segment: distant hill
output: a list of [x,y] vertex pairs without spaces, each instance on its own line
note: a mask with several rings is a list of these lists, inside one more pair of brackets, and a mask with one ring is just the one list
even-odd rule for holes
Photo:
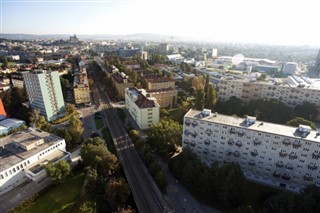
[[[178,41],[176,40],[182,41],[191,40],[191,38],[181,37],[166,35],[147,33],[138,33],[136,34],[121,35],[107,34],[94,34],[92,35],[80,34],[76,36],[80,39],[87,40],[93,39],[91,40],[115,40],[119,39],[130,40],[153,41],[161,41],[168,42],[172,40]],[[49,34],[45,35],[25,34],[2,34],[1,33],[0,38],[4,38],[14,40],[24,40],[45,39],[68,39],[73,35],[63,34]]]

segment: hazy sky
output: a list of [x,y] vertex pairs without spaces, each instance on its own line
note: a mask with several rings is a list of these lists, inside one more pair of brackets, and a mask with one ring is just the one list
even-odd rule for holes
[[128,0],[124,1],[118,0],[109,1],[105,0],[28,0],[1,0],[1,33],[51,34],[121,34],[144,33],[154,33],[210,39],[214,41],[267,43],[301,45],[307,44],[320,46],[320,0],[210,0],[194,0],[190,1],[170,0]]

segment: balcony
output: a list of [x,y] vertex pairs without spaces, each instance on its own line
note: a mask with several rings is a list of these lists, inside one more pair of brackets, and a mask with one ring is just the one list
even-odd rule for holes
[[286,181],[290,180],[290,176],[288,174],[284,174],[282,177],[283,180],[288,180]]
[[303,178],[305,181],[312,181],[313,179],[313,177],[304,175]]
[[190,120],[186,120],[185,123],[186,126],[190,126],[191,123]]
[[308,167],[308,169],[312,170],[316,170],[317,169],[317,165],[315,164],[309,164]]
[[189,143],[190,143],[188,139],[186,139],[185,141],[184,139],[184,144],[189,145]]
[[205,149],[203,152],[203,154],[208,155],[208,151],[209,153],[208,149]]
[[283,142],[284,145],[290,145],[291,143],[292,142],[288,139],[284,139]]
[[227,143],[229,144],[227,145],[233,145],[234,144],[234,140],[233,139],[229,139]]
[[289,159],[297,159],[297,157],[298,157],[296,153],[290,153],[289,155]]
[[301,147],[301,143],[299,142],[295,142],[297,141],[293,142],[293,147],[297,148]]
[[282,157],[286,157],[288,155],[285,151],[281,151],[280,153],[279,151],[279,156]]
[[320,157],[320,153],[318,152],[314,152],[312,155],[313,158],[315,159],[319,159]]
[[288,164],[284,167],[289,170],[293,170],[293,168],[294,168],[292,164]]
[[232,152],[230,151],[226,151],[226,155],[229,156],[233,155],[232,154]]
[[190,133],[193,138],[194,136],[194,139],[197,135],[198,134],[194,131],[193,133]]
[[251,166],[254,166],[255,164],[256,163],[252,160],[250,160],[248,164]]
[[240,157],[240,155],[239,151],[236,151],[233,153],[234,157]]
[[184,132],[184,135],[189,136],[190,134],[190,132],[187,128]]
[[259,154],[258,153],[257,151],[251,151],[250,154],[251,152],[251,156],[255,157]]
[[239,131],[238,134],[238,136],[242,136],[241,137],[245,135],[245,132],[243,131]]
[[206,139],[204,142],[205,145],[210,145],[210,143],[211,143],[209,139]]
[[230,130],[230,134],[235,134],[236,132],[234,128],[231,128]]
[[254,145],[260,145],[261,143],[262,142],[257,139],[254,139],[253,141]]
[[241,147],[242,146],[242,142],[241,141],[237,141],[235,144],[236,146]]
[[193,140],[190,144],[191,147],[195,147],[196,145],[196,144]]
[[196,127],[198,125],[197,121],[193,121],[192,124],[193,127]]
[[209,136],[213,135],[212,134],[212,130],[210,129],[208,129],[204,132]]
[[276,170],[273,174],[273,177],[278,178],[282,177],[281,176],[281,174],[276,172]]
[[284,166],[283,162],[279,161],[276,163],[276,167],[281,168]]

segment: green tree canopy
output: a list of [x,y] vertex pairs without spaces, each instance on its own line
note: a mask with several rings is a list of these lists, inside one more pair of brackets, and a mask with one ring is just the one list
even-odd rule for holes
[[108,175],[110,175],[114,173],[118,167],[118,161],[117,157],[108,150],[103,139],[98,137],[94,137],[96,138],[91,138],[87,140],[85,144],[82,146],[81,153],[81,157],[84,163],[85,164],[94,168],[99,169],[103,169],[104,173]]
[[72,143],[80,143],[82,140],[82,135],[84,130],[83,125],[80,119],[75,115],[73,115],[70,120],[69,122],[69,126],[68,130],[72,137]]
[[301,117],[311,121],[315,121],[318,115],[318,109],[316,105],[308,102],[304,102],[302,105],[298,105],[294,108],[294,112],[296,117]]
[[204,103],[205,99],[204,101],[205,96],[204,91],[203,89],[198,89],[196,92],[195,104],[195,108],[198,110],[203,110],[204,106]]
[[110,180],[109,180],[106,186],[105,194],[105,198],[108,200],[109,204],[111,207],[111,209],[115,210],[119,207],[123,207],[125,205],[126,201],[131,193],[128,185],[124,179],[122,178],[114,178]]
[[48,163],[45,167],[46,171],[48,175],[55,184],[60,184],[65,182],[70,175],[71,173],[71,168],[69,164],[69,163],[64,160],[62,160],[56,163]]
[[170,119],[162,119],[159,124],[153,125],[148,133],[148,142],[152,148],[164,153],[176,146],[181,146],[181,140],[182,140],[181,136],[182,126],[178,123]]
[[314,130],[316,130],[316,126],[314,122],[307,120],[301,117],[297,117],[287,122],[286,125],[293,126],[293,127],[297,127],[301,124],[303,125],[307,125],[311,127]]

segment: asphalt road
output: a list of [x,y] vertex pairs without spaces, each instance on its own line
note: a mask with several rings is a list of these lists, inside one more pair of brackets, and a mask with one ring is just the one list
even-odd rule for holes
[[[97,94],[94,96],[100,96],[99,100],[102,100],[103,106],[106,108],[101,113],[107,123],[116,148],[119,160],[123,168],[133,195],[136,204],[139,212],[143,213],[148,212],[157,213],[170,212],[169,207],[162,195],[160,191],[154,182],[137,152],[132,142],[128,136],[118,115],[114,108],[111,106],[109,97],[99,88],[103,88],[103,85],[100,85],[100,82],[95,75],[95,72],[91,72],[92,76],[95,82],[95,86],[98,90],[99,95]],[[97,104],[96,108],[100,108],[100,103],[95,103]]]

